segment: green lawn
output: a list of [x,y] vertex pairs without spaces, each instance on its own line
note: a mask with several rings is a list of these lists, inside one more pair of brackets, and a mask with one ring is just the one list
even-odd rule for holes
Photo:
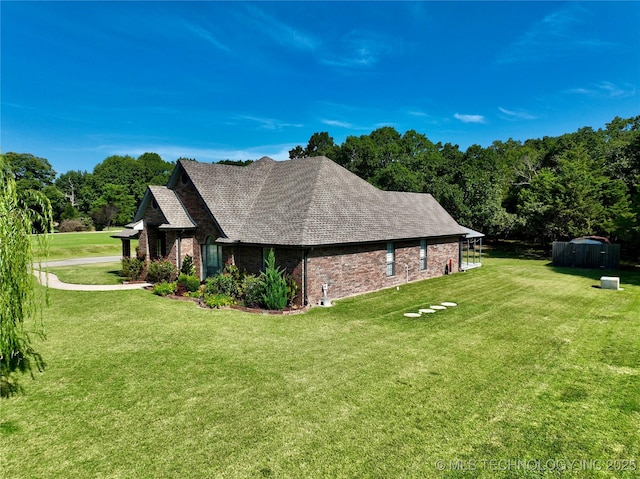
[[76,284],[103,285],[111,285],[122,284],[124,278],[119,274],[122,269],[122,262],[109,262],[105,263],[101,263],[47,268],[49,272],[55,274],[62,282]]
[[[595,289],[600,273],[550,268],[544,260],[494,258],[479,269],[336,302],[334,308],[315,308],[306,314],[289,316],[254,315],[230,310],[201,310],[191,303],[167,300],[143,291],[93,293],[51,291],[52,306],[44,313],[49,340],[35,344],[49,363],[45,373],[24,381],[26,394],[2,401],[0,432],[3,478],[127,478],[284,477],[288,478],[577,477],[637,478],[640,458],[640,272],[620,272],[624,292]],[[444,301],[455,301],[459,306],[418,319],[405,318],[401,314]],[[456,465],[476,470],[453,470]]]
[[[95,232],[55,233],[50,235],[50,260],[59,260],[84,257],[115,256],[122,254],[121,240],[109,237],[120,229],[114,230]],[[35,236],[34,243],[36,260],[41,255],[36,246]],[[137,240],[133,240],[131,246],[133,252],[137,244]]]

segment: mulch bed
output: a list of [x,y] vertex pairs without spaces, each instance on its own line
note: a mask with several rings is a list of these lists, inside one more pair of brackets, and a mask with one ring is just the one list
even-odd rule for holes
[[[183,296],[179,294],[171,294],[163,297],[174,300],[181,301],[187,301],[195,303],[198,306],[204,309],[233,309],[254,314],[277,315],[292,315],[304,313],[310,309],[309,307],[301,308],[292,308],[290,307],[284,310],[270,310],[258,308],[251,308],[239,305],[234,305],[217,308],[208,308],[200,298],[194,298]],[[144,288],[149,291],[153,290],[152,285]]]

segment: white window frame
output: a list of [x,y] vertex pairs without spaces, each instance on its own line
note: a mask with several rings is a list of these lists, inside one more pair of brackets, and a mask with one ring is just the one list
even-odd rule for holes
[[386,265],[386,273],[387,277],[395,276],[395,246],[393,242],[387,242]]
[[428,269],[428,264],[427,247],[428,249],[427,241],[426,239],[422,239],[420,243],[420,269],[424,271]]

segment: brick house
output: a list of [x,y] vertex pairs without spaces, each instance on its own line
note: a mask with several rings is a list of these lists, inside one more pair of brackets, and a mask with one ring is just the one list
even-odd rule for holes
[[185,255],[192,256],[198,275],[203,279],[221,271],[226,262],[250,273],[260,273],[267,250],[274,248],[277,264],[293,275],[298,284],[298,304],[317,304],[324,284],[328,284],[328,296],[335,299],[458,271],[460,266],[460,245],[467,232],[428,194],[382,191],[325,157],[304,158],[278,162],[265,157],[247,166],[207,164],[186,160],[179,160],[166,187],[149,185],[130,228],[119,235],[124,244],[130,237],[139,236],[139,254],[148,261],[157,258],[168,258],[179,267]]

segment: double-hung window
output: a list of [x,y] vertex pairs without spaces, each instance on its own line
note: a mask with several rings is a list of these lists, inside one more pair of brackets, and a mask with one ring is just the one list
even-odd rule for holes
[[427,243],[426,239],[422,239],[420,243],[420,269],[422,270],[426,270],[427,268]]
[[386,272],[387,276],[395,276],[395,248],[393,242],[387,242],[386,265]]

